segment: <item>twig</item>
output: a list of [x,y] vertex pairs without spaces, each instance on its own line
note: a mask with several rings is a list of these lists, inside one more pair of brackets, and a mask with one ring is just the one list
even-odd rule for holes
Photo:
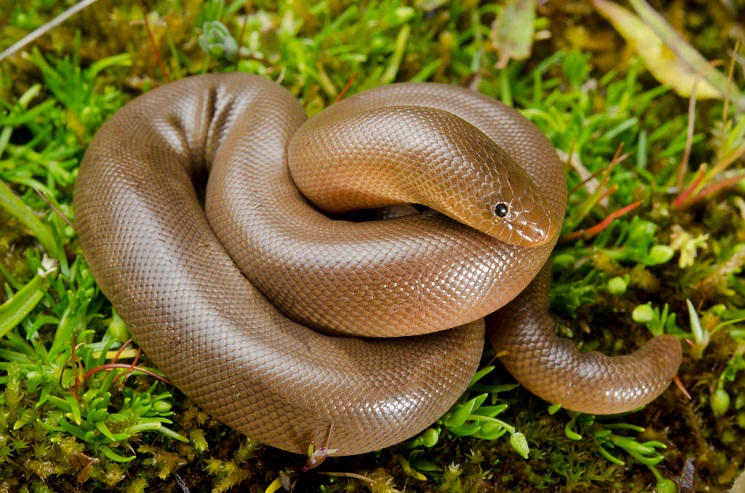
[[37,193],[48,206],[60,217],[74,230],[76,229],[73,223],[55,206],[51,202],[42,192],[35,188],[33,190]]
[[686,144],[682,161],[681,161],[677,179],[677,188],[680,189],[683,187],[683,183],[687,169],[692,146],[695,118],[696,98],[697,90],[701,80],[708,71],[718,65],[724,63],[720,60],[715,60],[706,64],[697,74],[691,91],[691,95],[689,100],[688,117],[688,123],[686,139]]
[[69,8],[53,19],[28,34],[5,50],[0,55],[0,62],[8,57],[13,55],[30,43],[47,32],[56,27],[73,15],[96,2],[98,0],[84,0]]

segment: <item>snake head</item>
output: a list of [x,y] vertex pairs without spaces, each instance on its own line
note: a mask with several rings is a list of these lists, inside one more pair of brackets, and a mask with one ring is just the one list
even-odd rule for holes
[[[421,129],[407,139],[419,145],[407,144],[414,149],[407,154],[407,159],[417,164],[408,168],[402,166],[407,189],[414,190],[409,201],[427,206],[442,213],[459,222],[507,244],[522,247],[538,247],[554,240],[563,214],[554,208],[558,201],[550,199],[562,185],[542,180],[540,189],[523,165],[540,177],[542,168],[540,163],[526,162],[524,156],[519,162],[492,138],[470,123],[453,114],[440,110],[404,107],[396,108],[398,117],[405,110],[418,118],[407,124],[406,130]],[[527,147],[531,142],[522,142]]]
[[480,219],[479,223],[473,227],[510,245],[530,247],[543,245],[554,237],[556,228],[541,192],[527,173],[520,168],[507,166],[496,182],[492,182],[493,188],[479,201]]
[[538,247],[554,239],[559,221],[550,214],[550,204],[528,173],[513,160],[501,147],[484,137],[476,151],[463,154],[464,158],[456,165],[449,193],[444,201],[432,207],[460,222],[510,245],[525,247]]

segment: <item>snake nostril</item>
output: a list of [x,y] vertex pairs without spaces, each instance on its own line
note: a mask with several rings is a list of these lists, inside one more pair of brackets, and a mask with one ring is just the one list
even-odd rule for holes
[[509,210],[508,206],[504,203],[501,202],[496,204],[493,208],[493,212],[497,217],[502,218],[503,218],[508,214]]

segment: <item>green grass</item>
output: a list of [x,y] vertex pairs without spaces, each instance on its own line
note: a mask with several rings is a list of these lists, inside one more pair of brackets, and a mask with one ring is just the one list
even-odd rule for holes
[[[483,92],[520,108],[568,158],[569,204],[562,240],[554,255],[553,307],[561,332],[585,348],[623,354],[655,334],[667,332],[692,341],[679,376],[693,396],[687,402],[675,388],[640,412],[604,418],[559,411],[516,387],[501,368],[485,369],[458,404],[426,432],[395,449],[358,457],[327,460],[318,472],[298,473],[304,459],[266,448],[218,424],[172,387],[159,381],[145,356],[126,344],[128,332],[96,287],[80,251],[74,229],[52,210],[74,219],[70,198],[80,157],[97,128],[130,97],[166,80],[141,23],[140,5],[95,5],[44,36],[26,55],[0,61],[0,265],[5,284],[0,307],[0,489],[15,491],[110,488],[126,491],[176,491],[183,482],[193,491],[264,490],[282,475],[308,491],[468,491],[593,490],[669,491],[669,481],[682,473],[687,457],[697,457],[698,486],[721,492],[742,467],[745,423],[745,285],[739,272],[745,260],[745,202],[741,183],[723,193],[706,186],[738,176],[721,164],[736,160],[745,143],[745,122],[731,105],[725,118],[722,102],[698,103],[692,137],[688,138],[688,102],[659,85],[636,58],[602,71],[603,57],[622,57],[613,50],[593,53],[572,45],[562,26],[578,21],[600,37],[611,29],[590,14],[571,14],[557,6],[532,21],[535,32],[550,31],[553,38],[534,43],[532,56],[498,71],[493,22],[503,8],[464,1],[376,2],[365,8],[337,1],[256,3],[239,44],[245,3],[161,1],[148,4],[147,17],[170,79],[208,71],[239,70],[264,75],[290,88],[313,114],[332,102],[354,76],[351,93],[394,81],[422,80],[475,85]],[[0,4],[0,17],[7,15],[0,50],[61,11],[53,2],[33,0],[20,6]],[[713,32],[716,21],[703,22],[693,17],[694,40],[708,57],[727,56]],[[640,204],[596,233],[592,228],[626,206]],[[679,167],[689,143],[692,151],[681,188],[677,186]],[[708,163],[708,174],[696,174],[700,163]]]

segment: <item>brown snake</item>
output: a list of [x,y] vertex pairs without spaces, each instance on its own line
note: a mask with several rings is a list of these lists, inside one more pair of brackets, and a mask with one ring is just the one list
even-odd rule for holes
[[[333,425],[330,446],[347,456],[396,444],[424,429],[448,410],[465,390],[478,365],[484,344],[484,317],[522,293],[550,256],[564,215],[566,196],[564,171],[550,142],[518,112],[475,92],[436,84],[399,84],[366,91],[336,104],[307,121],[302,107],[286,89],[259,77],[240,74],[212,74],[170,83],[130,102],[100,129],[86,152],[75,190],[76,221],[81,243],[95,279],[152,360],[183,392],[220,421],[262,442],[294,453],[306,453],[310,442],[323,446]],[[656,337],[631,356],[611,358],[593,353],[581,355],[571,342],[556,338],[547,310],[549,268],[519,299],[495,314],[493,331],[507,368],[532,392],[569,409],[592,413],[616,413],[642,406],[664,391],[677,371],[681,357],[680,343],[672,336]],[[423,212],[385,220],[358,222],[326,217],[307,201],[335,213],[404,202],[427,206]],[[328,333],[397,336],[425,331],[431,334],[404,338],[372,339],[319,334],[307,327],[322,328]],[[207,179],[205,215],[196,190]]]

